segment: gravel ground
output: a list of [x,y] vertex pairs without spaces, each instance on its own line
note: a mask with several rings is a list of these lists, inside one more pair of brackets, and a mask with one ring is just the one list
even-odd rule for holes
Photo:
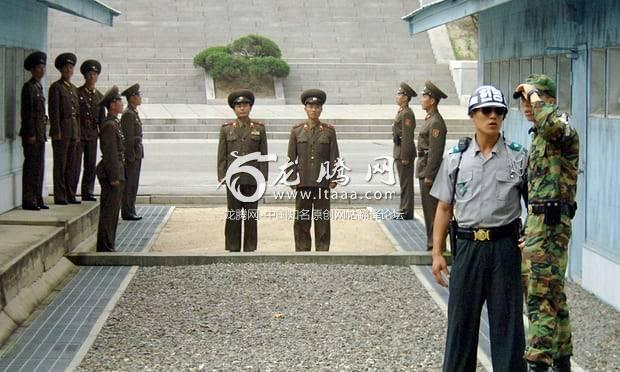
[[588,371],[620,371],[620,313],[612,307],[603,303],[598,299],[575,283],[567,282],[565,287],[568,301],[573,337],[574,358],[581,367]]
[[265,370],[281,371],[304,370],[338,371],[357,370],[399,370],[440,371],[444,345],[446,319],[416,278],[410,268],[381,266],[254,264],[218,264],[203,266],[140,268],[80,366],[79,370]]

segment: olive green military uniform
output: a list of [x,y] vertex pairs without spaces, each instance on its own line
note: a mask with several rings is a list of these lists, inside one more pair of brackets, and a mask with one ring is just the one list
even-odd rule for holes
[[[434,181],[440,166],[445,149],[447,130],[444,120],[439,112],[436,110],[427,114],[423,125],[419,132],[418,138],[417,151],[418,156],[415,169],[419,183],[421,199],[427,235],[427,249],[432,249],[433,230],[433,226],[438,200],[430,195],[431,186],[427,186],[424,180],[427,179]],[[447,96],[432,83],[427,81],[423,90],[423,94],[432,96],[438,103],[441,98],[447,98]]]
[[[238,157],[258,152],[263,155],[268,155],[268,147],[265,126],[261,123],[250,120],[247,124],[237,120],[223,124],[220,130],[217,161],[218,177],[219,181],[225,179],[229,167]],[[227,215],[225,227],[225,249],[233,252],[241,250],[241,237],[243,228],[243,251],[255,251],[257,247],[257,237],[258,201],[250,202],[243,202],[237,199],[227,187]],[[257,190],[256,178],[246,173],[241,173],[232,177],[231,180],[237,179],[236,188],[245,196],[252,196]],[[268,162],[251,161],[242,165],[257,168],[266,180],[268,176]],[[236,152],[237,157],[232,153]]]
[[296,186],[296,193],[294,232],[296,251],[310,251],[312,241],[310,231],[312,221],[314,221],[315,245],[317,251],[328,251],[330,244],[330,190],[329,185],[332,179],[325,177],[319,181],[320,172],[322,166],[328,165],[328,174],[331,174],[339,153],[335,128],[331,125],[323,122],[317,125],[313,125],[308,121],[297,124],[293,127],[289,138],[288,157],[293,162],[298,162],[294,166],[294,172],[290,175],[293,179],[299,176],[300,183]]
[[[528,153],[518,144],[505,141],[500,134],[487,159],[482,153],[475,138],[463,152],[457,145],[445,156],[431,190],[431,195],[444,203],[454,204],[454,214],[458,222],[457,245],[452,248],[453,262],[449,280],[448,325],[443,372],[476,371],[477,352],[481,311],[485,302],[488,310],[489,326],[493,371],[526,371],[526,364],[522,354],[525,346],[523,319],[523,295],[520,277],[521,252],[518,246],[519,228],[518,220],[521,214],[520,196],[525,186],[524,173]],[[476,107],[472,102],[480,103],[481,97],[497,100],[486,103],[506,109],[505,100],[500,91],[493,87],[482,86],[470,97],[470,106]]]
[[[97,239],[97,251],[115,251],[115,241],[119,212],[121,204],[121,197],[125,179],[124,158],[124,143],[119,121],[115,115],[108,115],[100,128],[100,145],[102,158],[96,168],[97,177],[101,186],[100,211]],[[118,88],[113,87],[106,94],[101,103],[103,106],[108,101],[114,99],[122,99],[118,93]],[[119,185],[114,186],[110,183],[116,181],[120,181]]]
[[[46,130],[47,118],[45,110],[45,98],[42,85],[32,78],[23,85],[21,93],[21,126],[19,134],[22,138],[24,156],[22,186],[22,208],[35,210],[45,207],[43,199],[43,186],[45,155]],[[29,71],[37,65],[46,63],[46,55],[41,52],[34,52],[28,56],[24,62],[24,68]],[[28,138],[35,137],[35,143],[28,143]]]
[[[571,328],[568,307],[564,290],[565,275],[568,261],[568,246],[572,230],[572,219],[576,209],[575,199],[576,195],[579,154],[579,137],[575,129],[570,126],[568,115],[558,111],[556,106],[540,101],[532,105],[532,110],[534,114],[535,122],[528,166],[528,213],[525,247],[523,252],[526,265],[530,269],[527,291],[527,308],[530,324],[528,330],[525,358],[530,362],[539,363],[548,366],[553,365],[560,371],[570,371],[570,357],[572,353]],[[543,75],[531,75],[526,81],[547,94],[555,96],[556,90],[554,81]]]
[[[77,181],[75,168],[80,166],[77,162],[78,146],[80,137],[79,118],[79,103],[77,89],[72,83],[59,79],[49,87],[49,103],[50,137],[52,137],[53,158],[54,198],[55,203],[60,204],[76,202]],[[75,56],[70,54],[61,54],[56,59],[55,66],[60,70],[66,63],[76,64]],[[53,138],[60,135],[60,139]]]
[[[414,163],[417,155],[414,132],[416,127],[415,115],[409,106],[404,107],[400,107],[392,125],[393,143],[393,155],[398,173],[401,193],[400,202],[400,211],[405,218],[412,218],[414,207]],[[398,94],[404,94],[410,97],[418,96],[408,85],[402,83]],[[410,162],[407,164],[402,164],[403,159]]]
[[[137,217],[136,207],[135,206],[139,184],[142,159],[144,158],[143,135],[142,123],[137,108],[128,105],[121,118],[121,126],[125,142],[125,157],[126,179],[122,200],[122,204],[121,215],[123,219],[132,219]],[[139,91],[139,85],[135,84],[121,93],[129,100],[129,97]]]
[[[82,200],[94,200],[94,195],[95,173],[99,128],[106,116],[104,107],[97,104],[103,99],[103,94],[97,89],[90,90],[84,85],[77,89],[80,109],[80,140],[77,163],[81,165],[83,156],[83,171],[81,183],[81,190]],[[81,71],[83,75],[91,71],[101,73],[101,66],[97,61],[89,60],[83,63],[81,67]],[[80,168],[79,165],[76,169],[78,173],[75,177],[75,182],[79,179]]]

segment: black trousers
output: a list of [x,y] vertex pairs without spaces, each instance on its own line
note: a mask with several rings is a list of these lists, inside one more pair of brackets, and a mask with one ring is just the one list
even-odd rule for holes
[[126,178],[124,189],[122,196],[122,208],[121,213],[124,218],[137,215],[135,206],[139,183],[142,159],[137,159],[132,162],[126,162],[125,166]]
[[[225,225],[225,250],[236,252],[241,251],[241,238],[243,229],[243,251],[255,251],[257,248],[257,237],[258,201],[249,203],[240,201],[235,198],[227,187],[227,215]],[[257,188],[257,185],[239,185],[240,192],[245,196],[250,196],[254,194]]]
[[66,202],[71,200],[75,200],[76,196],[77,182],[75,168],[80,166],[77,163],[78,142],[73,139],[64,139],[52,141],[53,155],[53,170],[54,202]]
[[[78,146],[77,163],[78,165],[75,169],[76,172],[75,181],[79,181],[80,173],[82,173],[81,188],[81,193],[82,197],[94,194],[94,187],[96,175],[97,139],[88,141],[82,140]],[[83,159],[83,174],[82,171],[82,157]],[[77,182],[76,187],[77,189]]]
[[523,356],[525,344],[523,320],[523,299],[521,281],[521,254],[516,238],[504,238],[496,241],[488,241],[482,242],[459,239],[449,281],[448,326],[445,355],[443,367],[443,372],[475,371],[476,367],[480,317],[483,305],[486,300],[488,312],[493,370],[515,372],[527,370]]
[[100,204],[100,211],[97,236],[97,241],[96,250],[102,252],[115,250],[115,242],[119,213],[121,202],[121,198],[124,182],[122,180],[118,186],[111,186],[107,180],[100,180],[101,189]]
[[311,187],[297,187],[294,227],[295,251],[311,251],[311,245],[312,241],[310,231],[312,222],[314,221],[314,225],[315,245],[316,251],[328,251],[330,244],[330,193],[329,188]]
[[45,142],[35,142],[34,144],[30,144],[22,140],[24,157],[22,180],[22,205],[27,206],[39,206],[44,204],[43,199],[43,182],[44,174],[45,152]]
[[408,165],[403,165],[400,159],[395,159],[396,166],[398,173],[401,193],[400,200],[400,210],[409,215],[413,217],[414,203],[414,161],[410,161]]

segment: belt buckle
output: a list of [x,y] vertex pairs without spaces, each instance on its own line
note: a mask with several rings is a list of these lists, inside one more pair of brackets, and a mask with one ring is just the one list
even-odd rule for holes
[[532,214],[533,213],[533,209],[532,205],[528,205],[527,210],[528,208],[528,214]]
[[489,241],[490,239],[490,230],[486,229],[476,229],[478,230],[474,230],[474,240],[477,241]]

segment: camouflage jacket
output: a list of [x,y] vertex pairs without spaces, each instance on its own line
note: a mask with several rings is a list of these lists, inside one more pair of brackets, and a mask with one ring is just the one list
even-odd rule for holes
[[574,203],[576,195],[579,153],[579,139],[577,131],[569,125],[569,119],[567,114],[558,112],[556,106],[542,102],[534,104],[533,109],[535,116],[535,125],[527,168],[528,178],[528,200],[534,203],[552,199],[560,199],[568,203]]

